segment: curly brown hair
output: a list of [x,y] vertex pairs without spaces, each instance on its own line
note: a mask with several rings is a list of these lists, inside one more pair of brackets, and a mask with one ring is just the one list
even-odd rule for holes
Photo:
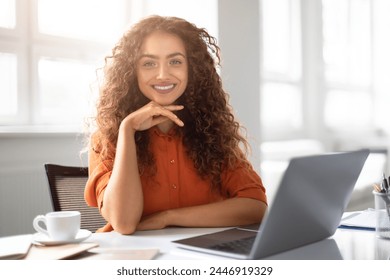
[[[140,49],[144,39],[153,32],[161,31],[176,35],[184,42],[189,66],[188,74],[189,80],[186,90],[176,103],[184,105],[184,109],[177,113],[186,125],[181,128],[177,128],[182,137],[188,156],[193,162],[198,174],[204,178],[210,178],[212,183],[212,189],[219,190],[221,182],[221,173],[225,168],[232,169],[239,163],[249,164],[246,158],[249,146],[247,141],[241,134],[242,127],[235,119],[228,101],[228,94],[223,90],[221,80],[217,70],[220,65],[220,50],[216,43],[216,39],[209,34],[206,30],[179,18],[171,17],[152,16],[142,20],[126,32],[112,51],[112,55],[105,58],[104,81],[97,108],[97,117],[98,135],[95,148],[103,158],[108,157],[109,150],[116,146],[119,126],[123,119],[131,113],[146,105],[149,101],[138,88],[136,72],[137,62],[140,56]],[[149,135],[147,131],[137,131],[135,137],[137,148],[138,165],[141,173],[155,170],[153,155],[149,148]]]

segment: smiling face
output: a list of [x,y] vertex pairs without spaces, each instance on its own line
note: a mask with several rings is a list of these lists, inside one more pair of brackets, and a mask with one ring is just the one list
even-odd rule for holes
[[184,92],[188,83],[188,62],[184,42],[178,37],[172,34],[161,32],[154,32],[145,38],[141,48],[141,56],[137,63],[137,73],[138,85],[142,93],[149,99],[163,106],[173,104]]

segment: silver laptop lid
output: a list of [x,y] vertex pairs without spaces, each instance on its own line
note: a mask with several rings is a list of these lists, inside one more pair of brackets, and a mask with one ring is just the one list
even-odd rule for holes
[[307,244],[315,242],[333,235],[339,224],[340,220],[360,173],[369,154],[369,149],[351,152],[327,154],[323,155],[295,158],[291,160],[278,189],[274,200],[261,224],[259,233],[256,238],[250,254],[249,259],[258,259]]

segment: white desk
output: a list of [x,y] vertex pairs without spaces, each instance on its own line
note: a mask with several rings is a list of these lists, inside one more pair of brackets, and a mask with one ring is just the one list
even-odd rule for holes
[[[374,231],[368,231],[344,229],[338,229],[331,238],[277,255],[269,259],[352,259],[364,260],[385,259],[390,259],[390,240],[386,240],[377,238]],[[141,231],[131,235],[122,235],[116,232],[102,233],[95,233],[85,242],[94,242],[99,244],[100,248],[133,249],[150,249],[158,248],[160,252],[156,259],[165,260],[190,260],[194,259],[205,260],[210,260],[227,259],[227,258],[219,256],[195,252],[179,248],[170,241],[223,230],[225,228],[166,228],[168,229],[149,231]]]

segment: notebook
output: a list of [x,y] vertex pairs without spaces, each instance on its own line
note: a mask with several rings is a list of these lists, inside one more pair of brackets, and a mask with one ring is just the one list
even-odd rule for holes
[[[302,157],[291,159],[281,181],[273,202],[269,207],[260,226],[254,229],[249,227],[239,227],[225,230],[220,232],[183,239],[173,241],[178,247],[241,259],[259,259],[322,240],[331,236],[335,233],[359,175],[369,154],[369,150],[361,150],[357,151],[326,154]],[[232,245],[240,245],[233,252]]]

